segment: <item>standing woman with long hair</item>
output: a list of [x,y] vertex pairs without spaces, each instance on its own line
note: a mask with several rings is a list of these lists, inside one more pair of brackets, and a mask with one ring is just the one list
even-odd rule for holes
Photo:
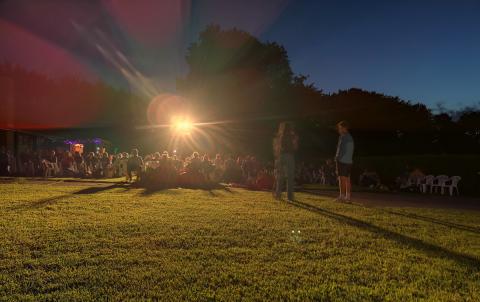
[[287,122],[282,122],[279,126],[278,132],[274,140],[275,169],[275,198],[279,200],[281,199],[282,188],[286,179],[287,185],[287,196],[289,201],[294,201],[294,190],[295,162],[294,155],[298,147],[298,137],[293,128],[292,124]]

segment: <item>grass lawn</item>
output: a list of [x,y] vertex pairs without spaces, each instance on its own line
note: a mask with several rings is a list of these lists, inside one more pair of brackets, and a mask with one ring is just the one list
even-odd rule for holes
[[356,205],[334,203],[331,199],[305,194],[297,194],[298,203],[292,205],[273,201],[270,193],[245,191],[239,189],[210,191],[179,189],[152,192],[110,184],[97,185],[90,183],[32,182],[0,183],[0,300],[40,301],[45,300],[75,301],[80,300],[200,300],[273,300],[378,301],[383,300],[480,301],[480,213],[438,209],[368,208]]

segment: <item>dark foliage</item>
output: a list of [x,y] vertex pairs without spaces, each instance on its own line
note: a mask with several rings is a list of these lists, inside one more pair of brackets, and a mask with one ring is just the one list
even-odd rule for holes
[[[352,131],[356,139],[357,155],[368,155],[468,153],[473,154],[480,152],[480,111],[470,108],[459,114],[460,118],[455,122],[449,114],[433,114],[431,110],[421,103],[412,103],[399,98],[355,88],[327,95],[307,81],[309,77],[302,75],[293,75],[285,49],[276,43],[262,42],[245,32],[236,29],[222,30],[219,26],[211,25],[201,33],[198,41],[192,44],[186,57],[190,70],[186,77],[178,80],[178,90],[189,97],[196,108],[199,115],[209,119],[221,119],[232,118],[238,121],[238,125],[228,126],[232,132],[236,126],[243,129],[242,135],[246,137],[252,151],[262,152],[266,155],[270,152],[271,136],[279,120],[294,120],[302,137],[302,152],[305,157],[333,154],[336,142],[336,136],[333,126],[340,120],[348,120],[352,126]],[[250,143],[259,141],[262,146]]]
[[134,107],[136,97],[121,89],[114,88],[101,81],[91,82],[75,76],[68,76],[57,78],[49,77],[44,74],[26,69],[20,66],[2,62],[0,66],[0,98],[2,109],[0,113],[0,127],[4,128],[27,129],[44,129],[101,126],[129,121],[139,116]]

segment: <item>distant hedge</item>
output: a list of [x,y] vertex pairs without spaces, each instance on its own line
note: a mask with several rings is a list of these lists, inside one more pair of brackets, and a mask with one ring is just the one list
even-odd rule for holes
[[411,168],[419,168],[426,174],[438,175],[443,174],[450,176],[458,175],[462,177],[459,187],[460,195],[471,195],[480,196],[480,155],[403,155],[401,156],[384,156],[362,157],[354,158],[354,164],[352,172],[353,181],[356,183],[360,174],[366,168],[376,171],[380,176],[382,183],[389,185],[394,184],[396,177],[405,172],[407,165]]

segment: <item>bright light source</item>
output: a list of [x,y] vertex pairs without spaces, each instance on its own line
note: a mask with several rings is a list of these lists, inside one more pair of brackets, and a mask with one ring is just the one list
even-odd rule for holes
[[171,127],[173,131],[177,134],[188,134],[193,130],[194,126],[194,124],[187,118],[173,118]]
[[185,121],[180,121],[182,122],[178,122],[175,126],[178,130],[183,131],[187,131],[191,130],[192,126],[193,125],[189,122]]

